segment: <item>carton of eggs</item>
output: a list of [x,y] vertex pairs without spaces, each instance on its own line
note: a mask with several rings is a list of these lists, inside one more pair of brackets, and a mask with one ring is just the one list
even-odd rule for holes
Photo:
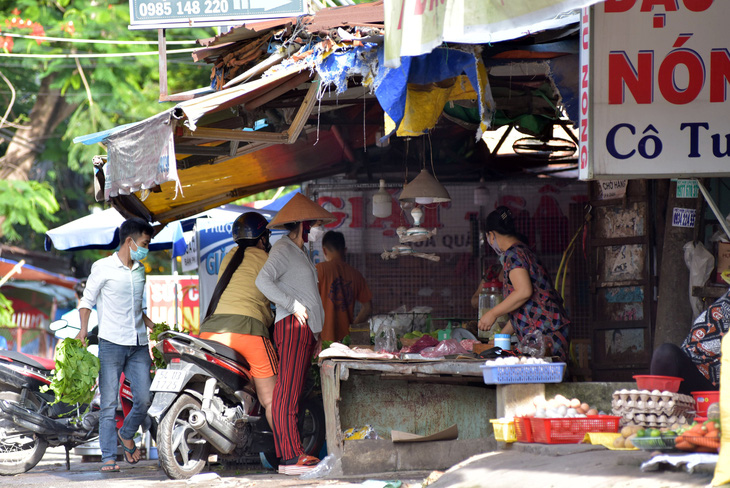
[[676,423],[683,424],[692,419],[694,415],[694,399],[690,396],[666,391],[632,390],[623,389],[613,393],[612,400],[612,410],[614,415],[621,416],[624,423],[632,423],[649,427],[667,427]]

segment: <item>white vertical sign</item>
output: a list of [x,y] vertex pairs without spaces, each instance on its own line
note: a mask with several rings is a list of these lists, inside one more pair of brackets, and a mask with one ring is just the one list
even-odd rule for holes
[[730,81],[730,30],[726,27],[730,14],[730,1],[710,0],[608,0],[584,11],[580,40],[581,44],[581,139],[580,179],[718,176],[730,174],[730,126],[728,92]]

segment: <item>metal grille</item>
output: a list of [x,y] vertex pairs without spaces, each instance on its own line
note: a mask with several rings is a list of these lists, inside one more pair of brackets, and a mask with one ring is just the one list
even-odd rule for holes
[[[412,226],[412,218],[404,211],[385,222],[376,220],[371,214],[371,197],[376,189],[331,185],[310,185],[309,192],[326,208],[341,219],[330,227],[345,234],[348,251],[346,260],[363,274],[373,294],[373,313],[387,313],[403,307],[408,311],[418,306],[431,306],[434,320],[477,320],[477,311],[470,303],[484,272],[494,265],[500,267],[496,255],[485,242],[472,247],[474,237],[469,218],[474,213],[482,223],[488,213],[498,205],[509,206],[517,222],[518,230],[523,233],[554,280],[566,248],[583,220],[583,208],[588,199],[586,183],[571,181],[534,179],[529,181],[487,183],[490,205],[481,208],[473,205],[475,184],[446,185],[453,201],[438,208],[427,208],[423,227],[441,226],[430,244],[413,248],[427,252],[435,252],[441,259],[437,262],[405,255],[394,260],[381,260],[380,252],[399,243],[394,231],[398,225]],[[577,236],[575,249],[570,259],[565,282],[565,302],[572,320],[571,338],[588,338],[589,306],[587,268],[582,246],[582,236]],[[321,244],[312,245],[316,260],[321,259]],[[434,327],[445,325],[437,322]]]

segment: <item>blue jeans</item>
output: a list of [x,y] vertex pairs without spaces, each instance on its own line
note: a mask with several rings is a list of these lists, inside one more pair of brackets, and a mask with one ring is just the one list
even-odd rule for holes
[[103,339],[99,339],[99,352],[100,366],[99,381],[101,410],[99,430],[100,443],[102,454],[102,461],[116,460],[117,448],[117,433],[115,417],[119,397],[120,379],[122,372],[130,383],[133,397],[133,406],[130,412],[126,417],[119,433],[124,439],[131,439],[144,421],[151,403],[150,392],[151,379],[150,375],[151,359],[148,345],[134,346],[127,346],[119,345]]

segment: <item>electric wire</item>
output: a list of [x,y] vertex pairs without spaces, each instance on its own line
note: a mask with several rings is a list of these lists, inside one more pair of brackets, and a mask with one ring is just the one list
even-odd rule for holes
[[[118,53],[87,54],[83,53],[51,54],[30,54],[8,53],[0,52],[0,57],[15,58],[58,59],[87,58],[103,58],[126,57],[157,56],[159,55],[159,51],[146,51],[144,52]],[[185,53],[195,52],[198,49],[180,49],[167,51],[168,54]]]
[[[63,42],[87,44],[102,44],[125,45],[158,45],[158,40],[149,40],[145,41],[139,40],[119,41],[121,40],[89,39],[65,38],[42,36],[38,36],[5,32],[0,30],[0,37],[10,37],[26,39],[39,40],[50,42]],[[166,41],[165,45],[190,45],[197,44],[198,40],[184,40],[180,41]]]

